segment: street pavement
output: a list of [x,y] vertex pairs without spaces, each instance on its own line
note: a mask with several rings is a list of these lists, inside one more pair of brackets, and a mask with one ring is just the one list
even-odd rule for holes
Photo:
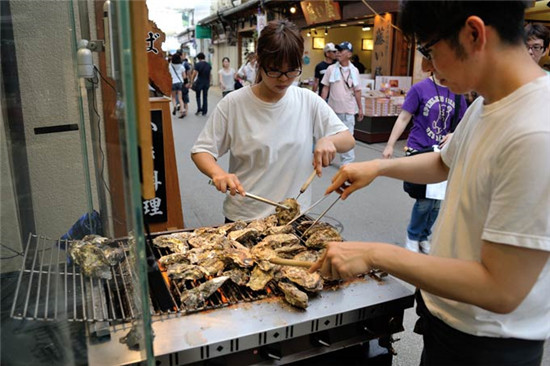
[[[380,241],[402,246],[406,235],[406,228],[414,201],[402,190],[402,182],[387,178],[378,178],[368,187],[356,192],[346,200],[338,202],[323,219],[340,229],[342,235],[346,240],[357,241]],[[182,119],[172,116],[172,123],[185,228],[191,228],[223,224],[222,203],[225,196],[207,183],[209,179],[196,168],[190,157],[190,150],[208,118],[221,98],[220,88],[213,87],[208,91],[209,111],[207,116],[195,116],[196,109],[195,93],[191,91],[188,115]],[[415,366],[419,364],[422,347],[422,340],[420,336],[412,332],[417,317],[413,308],[405,310],[404,331],[393,336],[401,339],[392,345],[398,354],[393,361],[394,366]],[[386,143],[366,144],[358,141],[355,148],[356,162],[380,158]],[[313,202],[322,196],[337,168],[329,165],[324,170],[321,178],[315,178],[309,189],[313,190]],[[394,157],[404,156],[403,149],[406,141],[402,140],[396,143]],[[545,355],[542,365],[550,365],[550,348],[547,341]],[[227,168],[229,157],[225,156],[218,160],[222,167]],[[328,206],[324,206],[309,214],[315,218]],[[409,284],[403,285],[413,289]]]

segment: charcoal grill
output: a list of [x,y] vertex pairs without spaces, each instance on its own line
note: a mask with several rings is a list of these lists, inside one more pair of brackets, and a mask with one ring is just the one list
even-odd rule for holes
[[[284,302],[277,287],[271,284],[264,291],[253,291],[227,281],[218,292],[208,300],[203,309],[183,309],[178,300],[183,290],[199,284],[188,281],[175,281],[170,285],[166,278],[151,283],[151,311],[153,315],[154,349],[157,365],[172,365],[205,364],[211,362],[230,365],[267,364],[285,364],[377,339],[382,341],[389,347],[392,334],[402,331],[403,311],[413,305],[413,293],[390,276],[380,278],[373,274],[335,289],[327,289],[311,298],[307,310],[297,309]],[[123,365],[139,363],[142,355],[139,351],[130,349],[119,341],[128,333],[137,310],[133,308],[131,283],[136,279],[126,258],[112,269],[112,280],[91,279],[81,275],[76,267],[68,262],[63,247],[68,244],[31,234],[27,243],[23,269],[20,273],[11,314],[15,319],[56,320],[60,309],[70,320],[90,324],[91,334],[103,322],[103,333],[95,332],[99,336],[110,333],[100,341],[92,336],[88,341],[88,360],[90,365]],[[157,259],[169,253],[157,248],[149,248]],[[128,239],[116,240],[126,253]],[[156,235],[173,233],[163,232]]]

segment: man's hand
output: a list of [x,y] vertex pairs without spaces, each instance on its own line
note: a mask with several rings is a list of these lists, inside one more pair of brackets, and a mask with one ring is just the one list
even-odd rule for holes
[[310,267],[309,272],[312,273],[319,269],[322,277],[332,280],[345,279],[349,279],[368,272],[371,268],[367,262],[369,243],[357,242],[328,242],[325,253],[322,258]]
[[341,194],[341,198],[344,200],[353,192],[370,184],[379,174],[379,164],[377,160],[372,160],[372,161],[353,163],[342,166],[337,173],[333,176],[331,185],[327,189],[325,193],[326,194],[336,191]]

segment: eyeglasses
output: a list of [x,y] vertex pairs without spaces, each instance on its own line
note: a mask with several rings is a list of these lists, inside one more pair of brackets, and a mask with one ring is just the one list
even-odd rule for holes
[[301,69],[296,70],[292,70],[285,72],[284,72],[277,70],[268,70],[267,68],[263,67],[263,69],[267,76],[271,78],[278,78],[284,75],[288,78],[295,78],[301,75],[302,71]]
[[533,46],[526,45],[527,49],[535,52],[539,52],[543,50],[544,48],[544,47],[538,44],[534,44],[536,45],[531,45]]
[[427,43],[427,44],[423,46],[419,45],[418,44],[417,49],[427,60],[431,60],[431,53],[430,55],[431,50],[430,48],[435,45],[435,44],[441,40],[441,38],[437,38],[433,40]]

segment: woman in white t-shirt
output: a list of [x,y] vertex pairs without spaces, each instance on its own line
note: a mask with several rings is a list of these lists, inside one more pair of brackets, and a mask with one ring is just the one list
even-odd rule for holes
[[234,82],[235,70],[230,67],[230,60],[227,56],[222,59],[223,68],[218,71],[220,87],[222,91],[222,95],[225,97],[228,93],[234,90]]
[[[305,43],[297,27],[289,21],[281,20],[268,23],[262,31],[258,40],[258,82],[234,91],[220,101],[211,115],[191,151],[193,160],[201,172],[210,177],[219,191],[232,193],[225,198],[223,212],[227,221],[248,220],[266,217],[275,212],[272,206],[244,197],[246,191],[278,201],[297,196],[303,183],[308,179],[314,169],[320,177],[323,167],[328,166],[337,153],[351,150],[355,142],[352,135],[324,100],[310,90],[293,86],[293,81],[302,73],[302,57]],[[229,152],[229,170],[224,170],[217,162],[218,158]],[[307,208],[311,200],[311,189],[300,196],[299,204]]]

